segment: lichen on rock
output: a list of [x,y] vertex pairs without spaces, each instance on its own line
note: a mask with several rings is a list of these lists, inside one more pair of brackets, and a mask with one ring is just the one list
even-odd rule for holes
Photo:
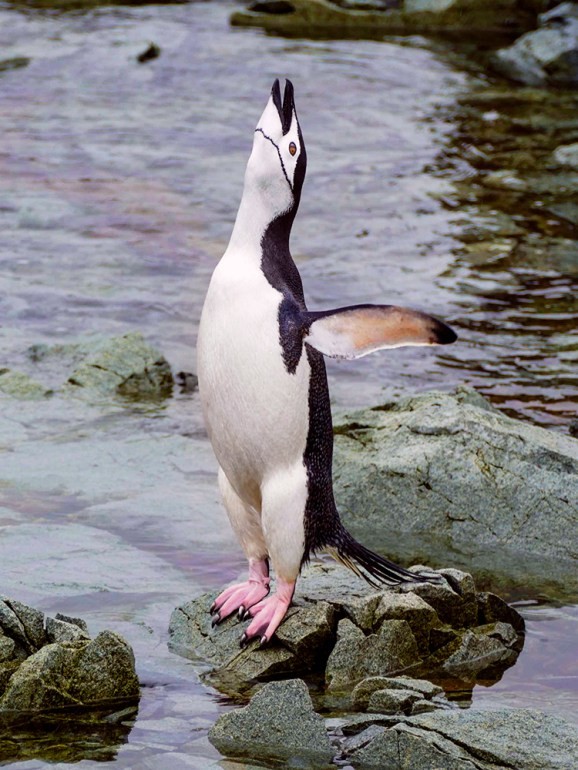
[[132,649],[122,637],[111,631],[103,631],[91,640],[84,620],[60,615],[46,619],[40,611],[7,597],[0,597],[0,717],[4,723],[24,713],[38,713],[71,706],[86,708],[119,701],[135,701],[139,695],[139,686]]

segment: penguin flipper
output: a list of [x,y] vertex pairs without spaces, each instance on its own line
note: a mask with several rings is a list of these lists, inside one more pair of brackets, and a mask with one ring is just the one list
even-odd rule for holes
[[325,355],[334,358],[355,359],[381,349],[405,346],[441,345],[450,344],[456,340],[457,336],[451,328],[437,319],[422,312],[391,305],[373,305],[365,304],[325,311],[301,313],[304,332],[304,341]]

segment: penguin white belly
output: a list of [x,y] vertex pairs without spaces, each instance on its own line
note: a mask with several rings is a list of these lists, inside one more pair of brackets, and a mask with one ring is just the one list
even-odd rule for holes
[[278,315],[282,294],[271,286],[260,269],[250,266],[242,259],[235,260],[224,257],[214,272],[202,313],[197,352],[200,394],[207,428],[218,461],[235,491],[243,501],[260,511],[262,492],[268,481],[286,470],[302,467],[309,425],[308,401],[310,369],[307,356],[303,355],[294,374],[288,373],[283,360],[279,334]]

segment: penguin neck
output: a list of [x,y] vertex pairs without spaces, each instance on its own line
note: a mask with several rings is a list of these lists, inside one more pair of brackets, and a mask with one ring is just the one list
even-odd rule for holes
[[286,211],[277,212],[273,210],[269,198],[256,194],[250,189],[245,189],[226,254],[227,261],[232,260],[235,264],[243,263],[258,269],[264,274],[271,286],[285,295],[292,295],[299,305],[305,307],[302,282],[297,268],[291,256],[289,245],[291,230],[297,211],[299,200],[294,201]]
[[272,203],[273,196],[268,195],[254,189],[253,185],[246,185],[227,250],[260,261],[263,255],[264,246],[271,241],[269,233],[274,232],[275,241],[274,246],[276,251],[289,255],[289,239],[292,225],[297,209],[297,204],[292,201],[287,200],[285,210],[277,210]]

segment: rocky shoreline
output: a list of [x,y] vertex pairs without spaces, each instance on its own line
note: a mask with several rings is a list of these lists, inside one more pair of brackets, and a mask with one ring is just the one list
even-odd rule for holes
[[273,33],[291,36],[326,35],[340,37],[399,35],[457,35],[468,38],[485,35],[497,38],[521,36],[511,44],[491,54],[487,61],[490,68],[511,80],[528,85],[578,88],[578,8],[574,2],[553,3],[546,0],[515,2],[511,0],[493,0],[489,2],[464,0],[320,0],[258,0],[249,5],[246,10],[232,12],[231,21],[232,26],[260,26]]
[[[250,704],[221,715],[208,735],[213,744],[224,756],[293,763],[303,767],[325,768],[347,763],[356,768],[392,768],[474,770],[572,768],[578,759],[578,730],[564,721],[529,709],[463,710],[464,692],[478,684],[491,685],[515,661],[524,643],[524,623],[517,611],[495,595],[477,591],[470,574],[451,569],[439,570],[443,583],[411,585],[371,592],[363,582],[339,566],[325,563],[308,566],[300,581],[294,605],[270,646],[238,648],[242,625],[233,617],[212,630],[208,610],[212,595],[204,595],[174,610],[170,623],[171,649],[194,660],[206,682],[223,693]],[[461,709],[451,695],[459,693]]]

